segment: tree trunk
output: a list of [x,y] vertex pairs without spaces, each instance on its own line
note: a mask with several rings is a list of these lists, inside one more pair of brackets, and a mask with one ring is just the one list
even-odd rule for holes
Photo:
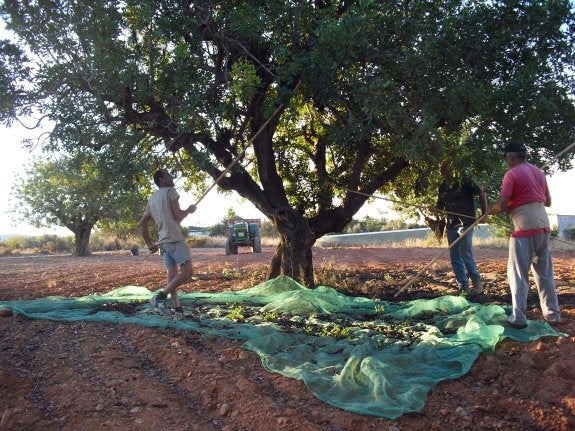
[[89,256],[91,253],[89,247],[89,242],[91,234],[92,227],[86,227],[82,226],[74,231],[75,239],[75,255],[80,256]]
[[444,236],[445,229],[446,225],[446,221],[445,218],[433,219],[435,218],[425,217],[425,222],[427,226],[431,229],[437,241],[441,242]]
[[311,288],[315,287],[312,254],[312,247],[315,242],[316,238],[309,226],[308,220],[303,217],[292,210],[284,210],[277,213],[272,219],[281,237],[280,242],[272,259],[268,275],[268,279],[276,277],[280,275],[286,275],[298,281],[307,287]]

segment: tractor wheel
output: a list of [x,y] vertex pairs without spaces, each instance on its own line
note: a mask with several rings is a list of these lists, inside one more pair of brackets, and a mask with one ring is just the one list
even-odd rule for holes
[[232,245],[231,248],[231,253],[235,255],[239,254],[238,253],[238,246],[236,245]]
[[255,238],[254,236],[253,242],[252,249],[254,253],[261,253],[261,238],[260,236],[256,236]]
[[232,253],[231,239],[226,237],[225,246],[226,255],[231,255]]

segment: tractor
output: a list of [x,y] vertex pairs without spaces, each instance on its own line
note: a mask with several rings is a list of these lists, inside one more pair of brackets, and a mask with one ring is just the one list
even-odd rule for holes
[[255,253],[261,253],[261,237],[260,235],[261,219],[234,219],[232,220],[226,220],[225,224],[226,240],[225,247],[226,251],[226,255],[237,254],[238,252],[238,247],[252,247],[252,251]]

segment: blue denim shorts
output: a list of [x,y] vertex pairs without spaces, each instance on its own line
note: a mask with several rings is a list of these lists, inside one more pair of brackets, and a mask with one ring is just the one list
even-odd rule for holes
[[183,242],[169,242],[160,244],[159,246],[162,251],[163,260],[166,268],[172,268],[181,265],[185,263],[189,260],[191,260],[191,255],[189,246]]

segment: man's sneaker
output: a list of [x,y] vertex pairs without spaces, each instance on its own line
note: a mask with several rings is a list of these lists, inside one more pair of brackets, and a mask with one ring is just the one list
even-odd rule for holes
[[173,317],[173,319],[177,321],[184,320],[186,317],[184,312],[176,311],[175,310]]
[[157,294],[150,299],[150,303],[153,307],[155,312],[162,315],[167,316],[171,316],[171,313],[169,309],[167,304],[167,300],[163,300],[157,299]]
[[472,280],[472,288],[471,293],[475,294],[479,294],[483,292],[484,288],[483,287],[483,281],[481,280],[476,280],[478,281]]
[[557,326],[561,324],[561,319],[556,317],[549,317],[551,318],[546,318],[546,322],[551,326]]

